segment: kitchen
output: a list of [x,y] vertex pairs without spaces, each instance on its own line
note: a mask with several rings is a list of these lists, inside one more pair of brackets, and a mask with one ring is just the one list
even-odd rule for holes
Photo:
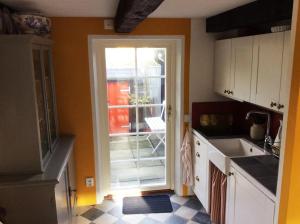
[[[213,219],[218,223],[274,223],[276,200],[279,163],[279,154],[276,150],[276,141],[281,141],[281,125],[288,99],[286,92],[289,87],[287,75],[290,61],[290,31],[282,32],[221,39],[215,42],[214,81],[213,88],[215,92],[235,101],[211,102],[195,102],[192,106],[192,120],[194,155],[195,184],[194,191],[206,209],[211,211],[221,203],[217,213]],[[218,195],[222,194],[223,201],[214,199],[214,194]]]
[[[297,81],[293,72],[297,65],[296,61],[297,37],[297,2],[267,1],[257,1],[240,3],[239,7],[222,7],[206,16],[200,16],[189,11],[175,19],[175,6],[165,1],[155,12],[128,35],[116,35],[110,20],[102,16],[80,16],[80,10],[73,14],[48,12],[52,22],[52,35],[53,43],[36,39],[31,42],[53,47],[53,71],[55,80],[59,133],[75,134],[74,152],[76,181],[71,184],[71,195],[76,195],[78,211],[73,219],[73,223],[100,223],[107,219],[107,223],[114,223],[121,219],[127,223],[143,223],[143,218],[160,221],[155,215],[139,217],[134,221],[122,216],[116,217],[107,208],[103,209],[103,197],[110,194],[102,187],[109,186],[109,165],[101,164],[110,160],[101,160],[108,152],[101,154],[104,136],[124,141],[126,135],[138,138],[137,145],[143,145],[146,154],[139,153],[138,161],[145,159],[153,162],[147,167],[149,177],[139,176],[138,181],[157,180],[153,177],[158,166],[160,170],[159,180],[167,184],[156,189],[174,191],[176,195],[170,196],[171,202],[184,207],[179,209],[166,218],[165,223],[182,223],[205,222],[197,217],[203,215],[215,223],[293,223],[286,221],[293,213],[295,206],[288,206],[297,194],[297,180],[294,176],[296,165],[297,146],[293,145],[297,137]],[[93,49],[102,39],[103,43],[111,41],[124,41],[138,52],[142,47],[133,44],[150,42],[159,49],[179,53],[171,55],[170,61],[177,61],[178,68],[166,63],[167,71],[177,71],[175,80],[159,81],[159,101],[155,106],[149,97],[146,103],[127,105],[124,114],[112,113],[108,116],[122,117],[114,130],[115,136],[104,135],[105,129],[99,129],[97,119],[103,115],[96,108],[100,107],[106,98],[97,101],[97,86],[93,80],[102,77],[93,66]],[[182,175],[185,171],[179,154],[184,132],[187,128],[191,134],[193,178],[194,184],[190,186],[182,184]],[[134,106],[137,111],[142,107],[157,107],[145,112],[141,119],[158,118],[163,125],[168,122],[168,116],[175,120],[166,129],[156,134],[148,123],[140,121],[129,108]],[[122,93],[123,103],[132,100],[125,94],[135,89],[134,83],[142,78],[136,77],[121,88],[112,76],[109,84]],[[118,180],[116,186],[122,185],[121,177],[130,176],[123,183],[137,183],[130,179],[135,169],[119,166],[120,173],[111,177]],[[195,194],[204,209],[190,207],[186,201]],[[74,141],[69,139],[63,166],[70,160]],[[135,150],[129,149],[132,157],[126,158],[127,162],[135,158]],[[17,8],[19,3],[10,4],[5,0],[3,3]],[[163,73],[164,69],[160,69],[159,79],[164,80]],[[118,146],[115,155],[123,155]],[[44,176],[34,176],[31,180],[42,179]],[[114,88],[111,95],[118,99]],[[7,179],[2,179],[3,186],[7,184]],[[165,54],[166,60],[169,64],[169,55]],[[0,201],[0,208],[5,207],[9,199],[2,206]],[[207,3],[207,10],[214,8]],[[125,107],[121,105],[110,105],[112,107]],[[168,15],[169,11],[174,11],[173,16]],[[125,71],[134,72],[134,67]],[[169,45],[158,45],[170,41]],[[56,163],[50,163],[53,170]],[[108,125],[115,124],[110,119]],[[151,144],[148,138],[154,138]],[[159,161],[159,166],[152,161]],[[136,124],[130,125],[136,119]],[[181,221],[174,221],[174,217]]]

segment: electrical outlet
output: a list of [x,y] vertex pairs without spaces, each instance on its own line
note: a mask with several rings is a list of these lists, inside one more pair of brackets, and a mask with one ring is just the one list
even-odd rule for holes
[[86,185],[86,187],[93,187],[94,185],[94,178],[92,177],[88,177],[85,179]]

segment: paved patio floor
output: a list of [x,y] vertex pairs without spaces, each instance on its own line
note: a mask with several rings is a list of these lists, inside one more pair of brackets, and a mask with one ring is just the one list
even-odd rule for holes
[[[165,147],[162,143],[154,153],[151,145],[147,139],[147,135],[143,135],[141,136],[133,136],[111,137],[110,146],[111,168],[111,184],[113,188],[138,187],[148,185],[156,185],[165,183]],[[158,138],[154,135],[150,138],[153,145],[156,146],[158,143]]]

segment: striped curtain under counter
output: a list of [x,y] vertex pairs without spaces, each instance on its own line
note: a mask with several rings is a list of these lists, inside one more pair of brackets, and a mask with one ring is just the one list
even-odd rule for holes
[[227,176],[220,171],[214,164],[210,163],[211,188],[211,192],[210,199],[211,197],[210,209],[210,213],[212,222],[218,224],[225,224],[226,201],[227,180]]

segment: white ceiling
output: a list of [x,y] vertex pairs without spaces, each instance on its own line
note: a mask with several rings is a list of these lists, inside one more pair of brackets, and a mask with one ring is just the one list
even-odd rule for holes
[[[28,10],[34,10],[39,11],[48,16],[76,17],[114,17],[119,0],[0,0],[0,2],[19,9]],[[248,3],[254,0],[165,0],[161,5],[150,17],[163,18],[187,18],[208,17]]]

